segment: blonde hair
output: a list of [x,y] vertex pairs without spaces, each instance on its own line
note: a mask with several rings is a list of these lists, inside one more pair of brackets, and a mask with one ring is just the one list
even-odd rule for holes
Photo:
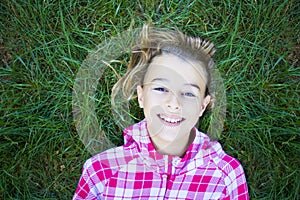
[[136,89],[138,85],[143,85],[143,81],[149,65],[154,57],[163,53],[161,52],[167,52],[175,55],[187,60],[195,61],[201,63],[201,66],[205,67],[207,83],[206,84],[207,90],[205,95],[211,95],[211,100],[210,107],[212,108],[214,104],[214,92],[215,90],[212,86],[213,71],[215,64],[212,58],[215,52],[214,44],[197,37],[188,36],[177,30],[152,29],[149,25],[144,25],[138,38],[136,44],[132,48],[131,55],[127,71],[121,79],[113,86],[111,99],[113,107],[115,105],[117,96],[119,100],[120,96],[127,101],[131,100],[134,96]]

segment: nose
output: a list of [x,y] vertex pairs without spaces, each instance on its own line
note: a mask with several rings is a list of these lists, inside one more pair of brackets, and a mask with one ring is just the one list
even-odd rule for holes
[[179,110],[180,110],[180,103],[178,98],[175,94],[171,93],[168,96],[166,105],[170,112],[175,112]]

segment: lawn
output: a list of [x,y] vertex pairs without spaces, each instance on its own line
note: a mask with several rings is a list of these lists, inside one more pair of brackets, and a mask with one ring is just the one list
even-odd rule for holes
[[[0,199],[70,199],[74,193],[81,173],[82,165],[93,153],[82,143],[73,110],[74,84],[84,60],[101,43],[129,29],[140,28],[144,23],[152,22],[153,26],[170,28],[174,26],[191,35],[200,36],[213,42],[217,49],[215,59],[226,89],[227,107],[224,129],[219,139],[227,153],[239,159],[245,170],[251,199],[288,199],[295,200],[300,198],[300,80],[300,4],[298,0],[243,1],[223,0],[193,0],[156,0],[150,1],[110,0],[106,1],[72,0],[57,1],[41,0],[3,0],[0,4],[0,175]],[[91,98],[95,103],[95,115],[99,127],[108,134],[111,140],[118,145],[123,144],[122,131],[111,113],[110,98],[110,91],[117,78],[116,74],[122,74],[126,69],[128,53],[116,58],[121,61],[113,63],[96,82],[96,94]],[[132,102],[129,110],[135,120],[143,118],[140,111],[134,108],[136,104]]]

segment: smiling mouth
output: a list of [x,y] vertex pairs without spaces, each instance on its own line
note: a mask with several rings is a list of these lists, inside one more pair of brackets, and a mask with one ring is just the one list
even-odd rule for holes
[[163,123],[164,124],[168,126],[172,126],[172,127],[180,125],[185,119],[181,117],[175,116],[168,116],[163,114],[159,114],[157,115],[159,118]]

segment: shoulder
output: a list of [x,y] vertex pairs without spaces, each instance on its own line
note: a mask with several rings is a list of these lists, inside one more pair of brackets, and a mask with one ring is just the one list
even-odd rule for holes
[[83,172],[84,172],[90,176],[90,177],[95,176],[97,180],[97,182],[106,180],[113,176],[113,174],[114,174],[119,171],[122,166],[126,165],[132,160],[136,157],[136,155],[135,148],[131,146],[130,147],[126,146],[120,146],[105,151],[95,155],[88,159],[85,163],[83,167]]
[[115,173],[119,171],[119,170],[137,157],[137,152],[139,151],[138,142],[142,137],[140,135],[141,130],[144,130],[145,123],[146,122],[142,121],[129,127],[124,130],[124,134],[125,144],[121,146],[109,149],[105,151],[95,155],[86,161],[82,169],[85,170],[91,174],[97,174],[98,177],[103,180],[108,179]]
[[110,149],[95,155],[88,159],[84,164],[82,169],[82,173],[73,199],[95,199],[99,197],[103,192],[106,184],[110,181],[112,177],[116,174],[123,168],[127,166],[130,162],[134,161],[137,156],[137,150],[138,152],[137,144],[130,139],[125,145],[113,148]]
[[213,141],[215,142],[210,142],[207,148],[208,155],[209,165],[217,170],[220,174],[223,180],[225,185],[228,186],[238,181],[241,183],[245,183],[246,181],[244,170],[240,162],[235,158],[227,154],[222,148],[221,144],[218,142]]
[[[222,148],[221,144],[218,142],[211,142],[211,149],[212,153],[211,154],[211,158],[220,170],[221,170],[227,175],[232,171],[236,170],[238,171],[242,170],[242,166],[240,162],[235,158],[227,154]],[[239,173],[243,173],[243,171],[242,171]]]
[[203,160],[203,165],[207,165],[207,167],[209,167],[213,168],[219,172],[220,172],[220,176],[223,176],[223,179],[228,178],[233,180],[234,176],[238,176],[242,174],[244,174],[243,168],[240,162],[235,158],[227,154],[223,149],[220,143],[216,141],[210,141],[210,138],[205,134],[199,131],[198,132],[196,136],[196,140],[195,140],[198,145],[195,158],[199,160]]
[[116,148],[110,149],[101,153],[95,155],[87,160],[83,166],[82,173],[73,199],[97,199],[99,195],[103,192],[105,184],[113,175],[118,169],[120,165],[112,165],[112,163],[117,163],[116,155],[118,155],[118,152],[121,152],[122,147],[118,147]]
[[222,172],[223,179],[224,183],[226,186],[226,194],[230,196],[230,199],[249,199],[248,193],[248,189],[245,175],[244,170],[240,162],[235,158],[225,153],[221,146],[218,142],[215,142],[211,147],[215,153],[213,154],[212,159],[217,168]]

